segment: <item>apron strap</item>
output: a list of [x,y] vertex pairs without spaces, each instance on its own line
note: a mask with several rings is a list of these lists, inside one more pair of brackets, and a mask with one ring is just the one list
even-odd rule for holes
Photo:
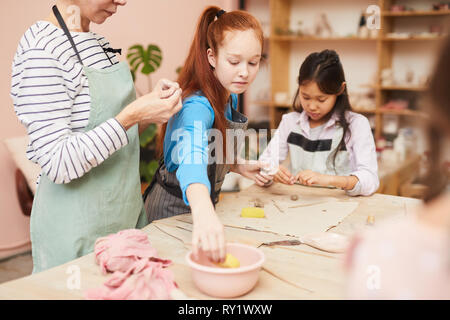
[[84,65],[81,58],[79,53],[76,47],[72,37],[63,18],[62,17],[56,5],[55,4],[52,8],[54,14],[57,20],[67,37],[71,44],[71,45],[75,52],[77,56],[80,63],[84,66]]
[[[60,25],[70,42],[72,47],[74,50],[81,64],[84,66],[82,60],[71,35],[64,20],[61,15],[56,5],[55,4],[52,8],[54,14],[58,21]],[[99,44],[102,47],[103,51],[108,59],[112,65],[114,64],[111,59],[107,53],[107,52],[111,52],[113,53],[117,52],[121,55],[121,49],[104,48]]]

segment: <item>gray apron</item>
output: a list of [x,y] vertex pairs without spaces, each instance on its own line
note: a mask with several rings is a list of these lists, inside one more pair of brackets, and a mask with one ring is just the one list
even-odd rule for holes
[[343,134],[343,129],[338,126],[332,139],[310,140],[303,136],[301,129],[297,126],[289,135],[287,140],[289,149],[292,173],[296,174],[301,171],[306,170],[310,170],[321,174],[347,176],[351,173],[349,155],[345,145],[338,152],[336,156],[335,162],[333,162],[334,153],[340,142]]
[[[148,224],[155,220],[171,217],[172,216],[191,212],[190,207],[184,203],[180,186],[176,174],[176,170],[172,172],[168,172],[162,157],[158,168],[152,181],[144,194],[144,204],[148,220]],[[230,164],[220,164],[209,161],[210,164],[207,167],[208,178],[211,185],[211,200],[214,205],[218,202],[218,198],[223,181],[231,166]],[[232,117],[231,121],[227,119],[227,128],[233,130],[247,130],[248,121],[246,117],[231,107]],[[242,143],[241,139],[237,139],[238,143],[234,143],[234,159],[237,159],[237,155]],[[211,145],[211,136],[208,141]]]
[[[96,239],[121,230],[143,226],[142,222],[145,216],[140,190],[139,163],[139,143],[138,126],[136,125],[126,131],[130,143],[113,154],[100,165],[92,169],[81,177],[66,184],[56,184],[43,173],[34,199],[30,222],[33,262],[33,274],[62,264],[92,252]],[[124,61],[104,69],[95,69],[83,66],[83,70],[88,78],[91,102],[89,121],[85,131],[89,131],[105,121],[117,115],[122,109],[135,100],[135,90],[129,68]],[[71,35],[56,6],[53,6],[55,15],[68,38],[81,64],[83,64]]]

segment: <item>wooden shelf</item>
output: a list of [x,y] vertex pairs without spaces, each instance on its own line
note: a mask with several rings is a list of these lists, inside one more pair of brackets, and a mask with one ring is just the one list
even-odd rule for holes
[[313,37],[309,36],[307,37],[291,35],[277,35],[269,37],[269,40],[278,41],[290,41],[294,42],[307,41],[360,41],[364,42],[371,41],[375,41],[379,38],[373,38],[351,37],[333,37],[327,38],[317,37]]
[[434,11],[409,11],[399,12],[383,11],[380,16],[389,17],[409,17],[430,16],[441,16],[450,15],[450,10],[438,10]]
[[421,92],[426,91],[427,88],[425,87],[420,87],[402,86],[381,86],[377,89],[388,91],[408,91]]
[[444,35],[438,35],[440,36],[426,37],[415,37],[401,38],[397,38],[383,37],[379,39],[382,41],[423,41],[438,40],[442,40],[446,38],[446,36]]
[[355,113],[370,114],[374,114],[378,111],[376,109],[372,109],[368,110],[369,109],[364,109],[356,107],[352,107],[352,111],[357,112]]
[[[405,116],[409,116],[428,117],[428,115],[423,112],[414,110],[404,109],[403,110],[397,109],[390,109],[384,108],[374,109],[370,110],[357,107],[352,107],[352,111],[363,114],[392,114]],[[272,108],[290,108],[293,106],[290,104],[278,104],[272,101],[252,101],[252,103],[260,106]]]
[[374,42],[378,40],[385,41],[426,41],[441,40],[446,38],[446,36],[442,35],[430,37],[419,37],[415,36],[406,38],[377,37],[373,38],[367,37],[369,38],[355,37],[334,37],[330,38],[312,37],[303,37],[292,35],[276,35],[264,39],[274,41],[296,42],[325,41],[337,41],[335,42],[344,41],[369,42]]
[[[385,104],[390,100],[393,92],[406,96],[420,95],[428,89],[424,86],[412,86],[403,85],[381,86],[381,70],[388,68],[392,68],[394,56],[396,52],[396,44],[400,45],[410,43],[419,46],[430,46],[445,38],[445,35],[413,33],[413,27],[403,31],[410,33],[410,37],[389,38],[388,34],[395,36],[397,17],[431,17],[430,20],[440,22],[441,18],[447,18],[450,14],[450,10],[435,11],[429,10],[398,12],[389,11],[391,5],[395,1],[387,0],[375,0],[374,3],[380,7],[381,13],[382,30],[378,33],[378,37],[361,38],[356,35],[352,36],[334,37],[325,38],[313,36],[302,36],[294,33],[276,34],[274,30],[289,30],[291,23],[290,19],[293,9],[298,10],[303,0],[269,0],[270,24],[271,35],[265,38],[269,41],[269,55],[271,95],[273,98],[277,92],[288,92],[291,85],[289,76],[292,71],[289,62],[293,53],[297,48],[293,44],[298,43],[321,44],[329,44],[325,46],[333,47],[339,45],[348,45],[352,43],[366,43],[368,47],[374,45],[374,52],[377,61],[377,79],[373,80],[378,84],[372,85],[363,85],[362,87],[372,88],[375,101],[376,109],[368,110],[355,106],[353,110],[364,115],[375,117],[375,140],[383,137],[383,114],[394,114],[407,117],[428,117],[424,112],[413,110],[382,109]],[[292,110],[291,103],[278,104],[273,101],[253,101],[252,103],[269,109],[270,122],[271,128],[277,128],[283,114]],[[355,14],[361,14],[359,6],[354,5]],[[319,10],[321,6],[318,0],[316,6]]]
[[365,88],[370,88],[375,90],[392,91],[407,91],[422,92],[427,90],[427,88],[426,87],[422,87],[402,86],[397,85],[389,86],[381,86],[369,84],[364,84],[359,86]]
[[408,109],[395,109],[379,108],[377,111],[382,114],[390,114],[406,116],[411,116],[427,118],[429,117],[428,114],[425,113],[421,111],[412,110]]

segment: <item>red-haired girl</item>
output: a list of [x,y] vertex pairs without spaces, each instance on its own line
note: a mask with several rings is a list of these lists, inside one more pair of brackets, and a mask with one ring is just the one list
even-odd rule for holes
[[[262,55],[263,33],[257,19],[243,11],[226,12],[217,7],[208,7],[201,15],[189,53],[179,77],[178,81],[183,91],[183,108],[163,127],[160,144],[163,148],[163,159],[145,195],[145,206],[149,222],[179,214],[192,212],[193,224],[192,242],[194,254],[198,253],[199,246],[214,261],[222,261],[225,256],[225,243],[223,226],[216,215],[214,207],[218,200],[218,195],[226,173],[232,171],[239,173],[261,185],[269,181],[256,177],[261,167],[261,163],[230,163],[229,158],[223,163],[220,159],[220,154],[229,154],[234,150],[233,159],[236,154],[236,147],[222,142],[222,137],[226,142],[226,131],[233,130],[237,132],[245,130],[247,125],[247,118],[237,111],[237,94],[243,93],[256,77]],[[208,132],[215,130],[214,151],[208,143]]]

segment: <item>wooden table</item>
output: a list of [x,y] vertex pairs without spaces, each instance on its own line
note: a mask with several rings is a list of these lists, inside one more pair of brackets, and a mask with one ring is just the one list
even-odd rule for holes
[[[257,285],[251,292],[238,299],[345,299],[345,274],[343,268],[343,255],[324,252],[305,245],[292,246],[261,247],[265,254],[266,260]],[[395,217],[400,218],[411,212],[412,207],[421,204],[419,200],[408,198],[377,194],[370,197],[348,197],[342,190],[299,186],[300,185],[288,186],[275,184],[266,190],[255,185],[237,194],[225,194],[217,206],[217,213],[223,217],[230,213],[230,203],[238,209],[249,205],[249,199],[257,197],[267,202],[275,200],[280,204],[290,200],[290,196],[295,194],[301,197],[334,197],[342,201],[358,201],[358,207],[340,223],[328,231],[350,236],[355,232],[374,227],[366,224],[368,215],[375,216],[375,226],[386,218]],[[85,290],[102,285],[107,278],[101,274],[99,266],[95,263],[93,254],[89,254],[78,259],[46,271],[2,284],[0,288],[0,299],[83,299]],[[150,243],[158,250],[159,256],[174,261],[170,267],[181,290],[190,297],[201,299],[211,299],[196,289],[191,279],[190,270],[184,259],[190,245],[192,224],[189,215],[182,215],[154,222],[143,229],[149,236]],[[288,236],[225,225],[226,241],[246,243],[257,246],[263,242],[292,239]],[[74,270],[80,270],[80,289],[74,288],[70,286]],[[269,205],[265,209],[270,210]]]

